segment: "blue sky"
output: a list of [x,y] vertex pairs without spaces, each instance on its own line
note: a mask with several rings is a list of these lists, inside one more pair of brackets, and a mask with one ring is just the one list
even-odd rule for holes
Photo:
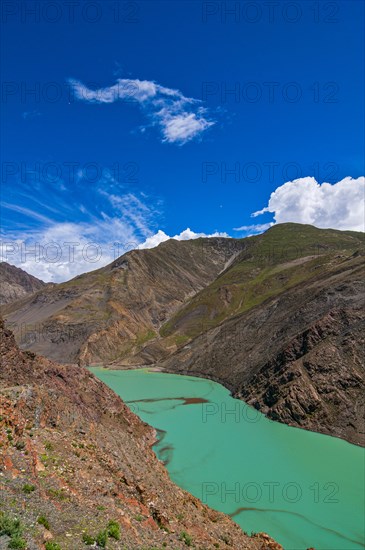
[[[296,221],[344,229],[361,229],[361,203],[364,169],[364,53],[364,7],[362,2],[250,2],[210,2],[193,1],[79,2],[71,14],[68,2],[42,0],[35,15],[28,10],[36,3],[11,1],[2,3],[2,217],[6,259],[48,280],[61,280],[113,259],[112,244],[118,241],[120,253],[149,239],[151,245],[190,228],[191,232],[243,236],[263,229],[273,222]],[[70,262],[70,253],[36,262],[35,258],[19,256],[9,244],[60,242],[97,242],[103,249],[103,255],[85,268],[85,262]],[[268,210],[253,218],[252,213],[264,210]],[[188,231],[181,238],[192,236]]]

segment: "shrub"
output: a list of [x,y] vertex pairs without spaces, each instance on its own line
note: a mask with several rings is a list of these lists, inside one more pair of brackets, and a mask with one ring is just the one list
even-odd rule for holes
[[45,546],[45,550],[62,550],[59,544],[58,544],[54,542],[46,542]]
[[120,526],[118,522],[111,520],[108,524],[108,535],[116,540],[120,540]]
[[96,542],[95,538],[86,533],[84,533],[82,537],[83,542],[87,545],[92,545]]
[[183,531],[180,534],[180,540],[185,542],[186,545],[190,547],[192,543],[192,538],[187,532]]
[[20,536],[22,531],[19,519],[11,519],[8,515],[2,513],[0,516],[0,535],[7,535],[11,537]]
[[19,535],[12,536],[7,548],[11,549],[15,549],[22,550],[26,549],[27,545],[27,544],[26,540]]
[[19,519],[16,518],[14,519],[3,513],[0,513],[0,535],[6,535],[10,537],[8,548],[21,550],[26,548],[27,544],[25,539],[22,538],[22,528]]
[[37,522],[38,524],[42,525],[48,530],[50,529],[50,525],[49,522],[45,516],[42,515],[38,517]]
[[63,489],[56,489],[50,488],[48,491],[48,492],[50,496],[59,500],[65,500],[66,498],[66,496]]
[[106,530],[99,532],[96,538],[96,542],[101,548],[105,548],[107,543],[108,538],[108,534],[107,530]]
[[22,488],[23,492],[27,494],[29,494],[35,491],[35,486],[30,484],[24,484]]

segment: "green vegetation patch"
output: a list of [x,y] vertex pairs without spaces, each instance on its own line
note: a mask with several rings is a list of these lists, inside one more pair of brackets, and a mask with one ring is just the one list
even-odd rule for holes
[[85,533],[82,535],[82,539],[85,545],[90,546],[94,545],[96,543],[98,547],[105,548],[109,537],[119,541],[121,537],[120,527],[119,523],[113,520],[108,522],[107,528],[101,531],[95,536]]
[[135,341],[135,343],[137,346],[141,346],[147,342],[155,337],[156,337],[156,333],[152,330],[149,330],[145,332],[138,335]]
[[96,541],[96,539],[87,533],[84,533],[82,537],[82,539],[86,546],[87,545],[94,545]]
[[179,536],[179,539],[185,543],[186,545],[190,547],[192,544],[192,536],[187,533],[186,531],[182,531]]
[[24,484],[22,488],[22,491],[27,494],[30,494],[35,491],[35,486],[31,484]]
[[50,530],[50,526],[49,522],[45,516],[43,515],[42,515],[38,517],[37,522],[39,524],[44,526],[46,528],[44,529]]
[[11,549],[25,550],[27,548],[27,544],[26,540],[19,535],[16,535],[12,537],[8,545],[8,548]]
[[109,521],[107,529],[108,529],[108,535],[116,540],[120,540],[120,526],[118,522],[112,520],[110,521]]
[[103,530],[98,533],[96,537],[96,542],[99,547],[104,548],[105,548],[107,543],[108,537],[108,532],[107,530]]
[[48,490],[49,495],[52,497],[57,499],[61,501],[64,500],[66,500],[67,497],[63,489],[54,489],[52,488]]
[[23,529],[20,522],[19,518],[12,518],[8,515],[0,511],[0,536],[5,535],[10,537],[8,548],[21,550],[27,548],[27,543],[23,536]]

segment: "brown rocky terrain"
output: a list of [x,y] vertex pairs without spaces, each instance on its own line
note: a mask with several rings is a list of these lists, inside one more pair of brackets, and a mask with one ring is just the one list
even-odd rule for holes
[[11,332],[0,324],[1,363],[0,380],[0,547],[57,550],[76,550],[89,547],[107,548],[132,550],[145,549],[182,549],[190,546],[197,549],[220,549],[280,550],[281,546],[264,534],[248,537],[229,517],[210,509],[195,498],[172,483],[162,463],[158,461],[151,447],[154,440],[154,431],[134,415],[114,393],[83,367],[59,365],[32,353],[19,351]]
[[8,262],[0,262],[0,305],[12,302],[43,288],[46,283],[29,274],[23,270],[7,263]]

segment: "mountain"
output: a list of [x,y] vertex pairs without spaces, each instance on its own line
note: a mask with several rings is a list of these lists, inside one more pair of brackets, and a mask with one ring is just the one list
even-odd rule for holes
[[288,223],[274,226],[263,234],[239,240],[216,238],[180,242],[170,240],[151,250],[136,250],[126,254],[105,268],[78,277],[66,283],[40,290],[35,294],[3,308],[8,324],[17,328],[17,338],[23,347],[61,361],[112,365],[116,368],[157,363],[165,370],[208,377],[218,381],[271,418],[292,425],[337,436],[364,446],[364,378],[361,329],[364,324],[364,235],[356,232],[318,229],[312,226]]
[[43,288],[46,283],[29,274],[21,269],[9,264],[6,262],[0,262],[0,304],[6,304],[14,301],[27,295],[35,292]]
[[[365,409],[364,334],[365,321],[364,306],[365,290],[364,286],[365,266],[362,236],[330,232],[319,233],[321,249],[319,254],[310,253],[311,241],[303,242],[313,232],[313,228],[294,226],[290,228],[278,227],[270,230],[270,238],[278,239],[284,236],[291,246],[285,248],[284,262],[280,253],[269,257],[262,253],[262,240],[257,239],[249,253],[245,253],[210,285],[196,296],[163,326],[162,333],[189,337],[189,343],[172,356],[162,361],[161,366],[168,371],[207,377],[221,382],[231,390],[234,396],[242,398],[272,419],[291,425],[340,437],[357,444],[365,445],[364,415]],[[302,242],[299,256],[297,248],[290,252],[292,245]],[[329,244],[330,237],[335,237],[334,248]]]
[[[62,362],[77,362],[84,364],[113,361],[128,357],[131,362],[139,363],[140,359],[132,359],[147,342],[156,338],[160,327],[173,313],[200,290],[213,281],[243,247],[244,243],[239,240],[219,238],[180,242],[170,240],[151,250],[132,250],[106,267],[77,277],[65,283],[44,288],[35,294],[4,308],[4,315],[13,328],[18,341],[21,346]],[[154,353],[151,349],[151,356],[154,361]]]
[[209,549],[220,548],[256,550],[280,550],[281,546],[264,534],[249,537],[229,518],[221,513],[211,510],[197,499],[172,483],[163,465],[156,457],[151,448],[155,438],[155,432],[131,412],[119,397],[83,367],[59,365],[32,353],[19,351],[12,334],[0,322],[0,347],[2,362],[0,373],[0,441],[2,469],[0,480],[0,547],[37,549],[41,547],[66,550],[80,550],[97,541],[100,549],[108,538],[107,548],[133,550],[159,548],[182,549],[191,546]]

